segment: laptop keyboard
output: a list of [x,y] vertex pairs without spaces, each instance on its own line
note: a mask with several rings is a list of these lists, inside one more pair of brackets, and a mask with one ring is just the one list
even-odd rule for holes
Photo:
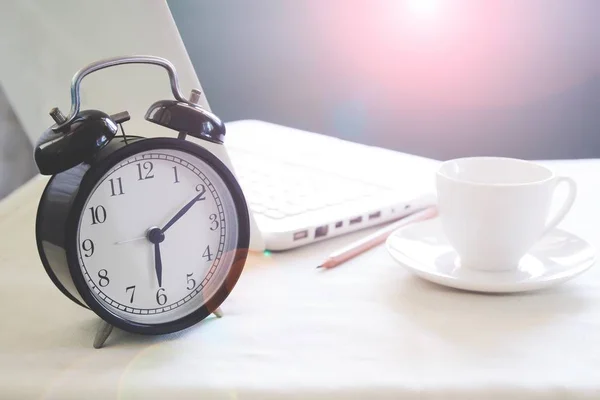
[[279,219],[329,207],[346,202],[377,195],[390,190],[389,189],[349,178],[329,172],[265,157],[265,154],[257,155],[250,153],[236,151],[232,161],[249,206],[252,211],[270,218]]

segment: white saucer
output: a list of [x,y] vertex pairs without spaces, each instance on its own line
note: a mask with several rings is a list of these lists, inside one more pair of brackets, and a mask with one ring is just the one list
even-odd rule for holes
[[594,248],[588,243],[577,236],[559,229],[554,230],[541,239],[521,261],[518,269],[513,271],[489,272],[460,267],[457,254],[449,244],[443,232],[438,218],[402,227],[390,235],[386,243],[386,248],[395,260],[423,279],[439,284],[459,289],[482,292],[504,293],[537,290],[565,282],[588,269],[594,264],[596,256]]

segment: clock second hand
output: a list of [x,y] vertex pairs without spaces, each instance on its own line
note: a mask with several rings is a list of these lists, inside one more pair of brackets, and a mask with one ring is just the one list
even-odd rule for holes
[[133,239],[124,240],[116,242],[113,243],[116,245],[120,245],[126,243],[127,243],[144,239],[148,239],[147,238],[146,236],[140,236],[142,237],[131,238]]

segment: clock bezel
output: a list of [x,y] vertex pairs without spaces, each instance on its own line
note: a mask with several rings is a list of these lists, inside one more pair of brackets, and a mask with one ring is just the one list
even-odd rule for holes
[[[73,202],[66,223],[65,242],[68,267],[75,286],[79,294],[90,308],[103,319],[113,325],[127,331],[144,334],[167,334],[185,329],[204,319],[224,302],[239,279],[247,258],[250,232],[249,214],[242,190],[232,173],[216,156],[197,144],[180,139],[163,137],[159,138],[148,138],[136,141],[118,149],[92,165],[83,178]],[[220,176],[229,191],[236,209],[238,220],[238,235],[236,248],[231,267],[223,282],[209,300],[189,314],[173,321],[155,324],[134,322],[109,311],[92,293],[81,270],[78,253],[78,232],[80,219],[87,201],[99,180],[116,165],[124,160],[142,152],[162,149],[179,150],[202,160]]]

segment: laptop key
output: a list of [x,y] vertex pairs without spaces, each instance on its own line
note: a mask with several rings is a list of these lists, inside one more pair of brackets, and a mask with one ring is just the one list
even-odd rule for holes
[[276,219],[280,219],[285,217],[286,215],[280,211],[271,209],[268,209],[262,213],[264,215],[271,218]]

